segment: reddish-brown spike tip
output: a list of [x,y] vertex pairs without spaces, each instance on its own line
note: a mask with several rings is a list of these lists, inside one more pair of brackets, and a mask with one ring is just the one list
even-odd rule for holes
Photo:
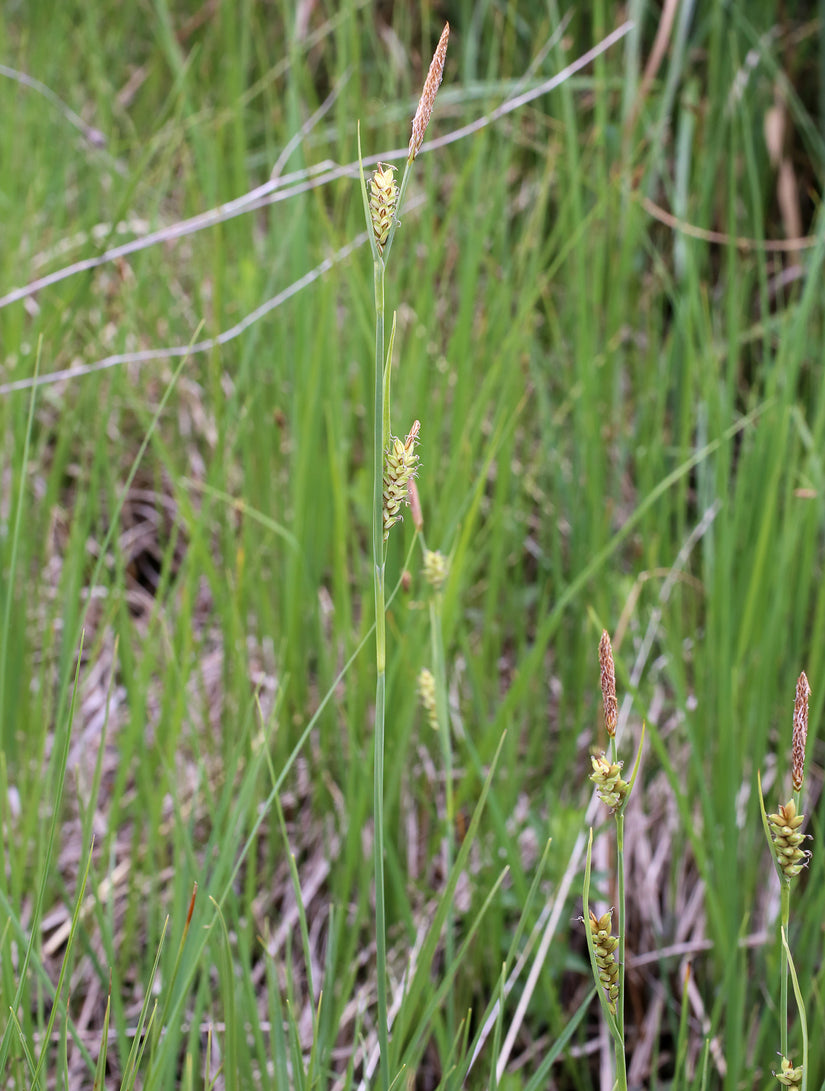
[[618,720],[618,708],[616,694],[615,669],[611,643],[607,632],[603,631],[599,646],[599,657],[601,676],[601,686],[603,698],[605,725],[609,737],[615,737]]
[[410,163],[414,160],[421,147],[430,118],[436,97],[443,75],[450,30],[449,23],[446,23],[431,62],[425,83],[413,121],[408,156]]
[[792,744],[792,780],[794,791],[799,792],[802,787],[804,776],[804,766],[808,725],[809,699],[811,691],[806,675],[803,671],[797,682],[794,708]]

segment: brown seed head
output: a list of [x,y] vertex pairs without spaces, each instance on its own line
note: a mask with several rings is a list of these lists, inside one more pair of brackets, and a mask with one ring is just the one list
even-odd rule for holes
[[802,671],[797,682],[793,721],[792,752],[792,779],[794,791],[799,792],[802,787],[804,776],[804,766],[807,734],[808,728],[808,708],[811,691],[806,675]]
[[603,698],[605,722],[606,729],[609,737],[615,737],[618,718],[618,708],[616,696],[615,670],[611,642],[607,632],[603,631],[599,646],[599,657],[601,673],[601,686]]
[[449,23],[446,23],[431,62],[419,103],[412,124],[412,132],[409,144],[408,161],[413,161],[421,147],[430,118],[437,93],[442,79],[450,30]]

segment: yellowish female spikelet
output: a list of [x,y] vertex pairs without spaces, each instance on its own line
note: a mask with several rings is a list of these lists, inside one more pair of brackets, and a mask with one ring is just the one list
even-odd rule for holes
[[383,248],[387,240],[398,200],[398,188],[394,175],[395,167],[379,164],[370,181],[369,192],[369,204],[374,234],[379,253],[383,252]]
[[801,848],[807,836],[800,831],[804,820],[804,815],[797,814],[795,802],[791,801],[778,807],[778,811],[767,816],[773,839],[773,848],[780,869],[788,882],[799,874],[808,861],[810,852]]
[[424,668],[420,671],[418,678],[418,691],[420,700],[430,726],[434,730],[438,731],[438,724],[436,698],[436,685],[434,677],[430,669]]
[[608,736],[613,739],[616,733],[618,718],[618,708],[616,694],[615,669],[611,643],[608,633],[603,631],[599,646],[599,655],[605,724]]
[[803,1071],[803,1066],[794,1067],[790,1059],[783,1057],[781,1063],[781,1069],[779,1073],[773,1073],[780,1084],[786,1087],[797,1087],[801,1086]]
[[431,62],[420,100],[412,124],[412,132],[409,144],[408,161],[413,161],[421,147],[430,118],[437,93],[442,80],[450,29],[449,23],[446,23]]
[[424,557],[424,575],[426,580],[434,590],[439,591],[442,589],[448,574],[448,562],[444,554],[438,551],[425,550]]
[[391,437],[385,456],[383,482],[383,540],[387,541],[390,528],[401,519],[400,508],[408,499],[408,483],[417,471],[418,457],[414,449],[420,429],[420,422],[416,420],[404,442],[396,437]]
[[612,1014],[616,1015],[616,1005],[619,995],[619,965],[615,958],[615,952],[619,945],[619,938],[611,934],[611,911],[606,912],[600,919],[590,910],[590,925],[600,982],[607,994],[608,1005]]
[[613,812],[619,811],[623,806],[627,798],[629,786],[621,777],[622,763],[608,761],[605,754],[599,756],[591,755],[593,770],[590,779],[596,786],[600,799]]

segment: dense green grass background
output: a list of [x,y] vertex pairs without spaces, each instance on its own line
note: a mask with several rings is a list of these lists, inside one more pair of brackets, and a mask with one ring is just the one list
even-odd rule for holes
[[[364,231],[360,192],[352,175],[313,183],[314,168],[353,163],[359,119],[365,156],[405,147],[423,75],[445,18],[454,30],[430,137],[442,137],[558,72],[629,16],[631,32],[580,74],[471,135],[420,158],[393,253],[386,307],[398,310],[392,420],[399,435],[421,419],[421,492],[428,544],[452,555],[444,617],[458,805],[468,821],[500,744],[488,797],[459,864],[457,965],[436,954],[401,1002],[393,1063],[411,1087],[492,1086],[496,1054],[524,989],[525,970],[499,1010],[500,1025],[466,1079],[466,1046],[544,908],[553,906],[585,815],[590,748],[601,745],[596,648],[602,626],[613,633],[621,694],[633,697],[622,749],[630,759],[642,718],[649,724],[645,758],[629,829],[628,1047],[644,1086],[701,1086],[704,1038],[712,1038],[707,1084],[727,1088],[766,1086],[778,1061],[778,887],[761,829],[754,785],[761,768],[771,805],[788,798],[793,683],[804,668],[813,689],[807,789],[813,857],[793,896],[791,937],[812,1036],[809,1089],[824,1085],[822,743],[815,738],[825,689],[823,267],[825,241],[819,209],[823,166],[825,35],[813,5],[680,3],[668,31],[669,6],[468,1],[433,4],[32,3],[4,5],[0,89],[0,619],[0,1029],[4,1087],[29,1087],[41,1056],[44,1087],[92,1087],[111,988],[106,1087],[132,1086],[127,1063],[143,1001],[159,1000],[136,1087],[355,1087],[375,1039],[370,846],[373,676],[370,535],[372,267],[365,244],[328,264],[308,285],[289,288]],[[415,676],[430,659],[426,596],[417,556],[389,612],[387,815],[391,997],[445,894],[442,756],[416,702]],[[577,874],[511,1055],[505,1086],[524,1088],[589,995]],[[590,1088],[598,1083],[596,1004],[539,1086]],[[173,226],[265,184],[276,163],[287,182],[269,203],[172,240]],[[158,230],[168,237],[10,300],[12,289]],[[409,518],[390,545],[389,584],[398,580],[413,537]],[[235,337],[213,341],[280,292],[287,297]],[[784,118],[782,166],[771,159],[765,136]],[[111,355],[144,351],[155,357],[83,372]],[[162,350],[206,340],[212,347],[169,359]],[[72,377],[32,388],[30,380],[69,368]],[[61,964],[67,974],[58,1008],[52,1005]],[[691,954],[691,992],[684,992],[684,954]],[[675,1057],[682,1016],[687,1056]],[[456,1044],[450,1029],[471,1008]]]

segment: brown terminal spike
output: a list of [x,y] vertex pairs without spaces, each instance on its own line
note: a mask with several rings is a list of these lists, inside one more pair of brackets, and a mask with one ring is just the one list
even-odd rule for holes
[[446,23],[431,62],[428,73],[413,121],[407,161],[412,162],[420,150],[430,118],[436,97],[442,79],[450,30],[449,23]]
[[601,675],[601,686],[603,698],[605,725],[609,737],[615,737],[618,719],[618,708],[616,694],[615,669],[611,643],[607,631],[603,631],[599,646],[599,656]]
[[809,698],[811,693],[806,674],[802,671],[797,682],[793,720],[792,751],[792,780],[794,792],[799,792],[803,786],[805,754],[808,725]]

